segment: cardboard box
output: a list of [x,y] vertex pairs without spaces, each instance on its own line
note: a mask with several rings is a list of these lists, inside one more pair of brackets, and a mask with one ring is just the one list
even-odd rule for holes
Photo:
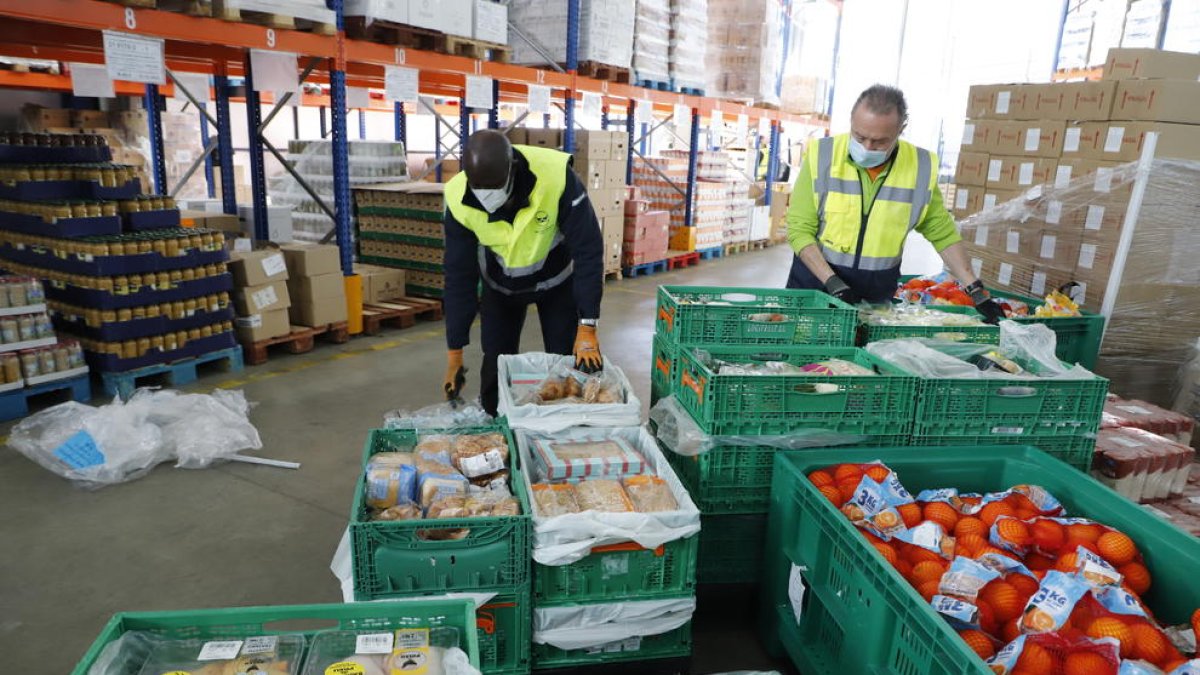
[[491,0],[475,0],[474,8],[473,39],[486,42],[508,45],[508,6]]
[[629,138],[627,134],[623,132],[610,132],[614,134],[611,141],[612,155],[612,159],[624,162],[628,159],[629,153]]
[[983,199],[983,209],[988,209],[1020,197],[1024,192],[1020,190],[1004,190],[988,188],[985,192]]
[[602,218],[624,214],[624,191],[620,190],[599,189],[597,190],[589,190],[589,199],[598,218]]
[[332,323],[345,322],[348,318],[348,310],[345,297],[334,297],[320,298],[311,302],[300,304],[295,304],[287,310],[291,324],[310,327],[324,326]]
[[1066,96],[1066,90],[1054,83],[1028,85],[1028,93],[1023,109],[1024,117],[1028,119],[1051,120],[1065,120],[1064,103]]
[[[989,163],[989,155],[985,153],[967,152],[960,152],[954,182],[961,185],[986,186]],[[773,200],[772,209],[772,216],[776,215]]]
[[257,251],[243,252],[234,252],[228,264],[228,268],[233,277],[235,285],[242,288],[261,285],[289,279],[285,257],[280,251],[272,249],[266,249]]
[[[292,206],[267,206],[268,240],[275,243],[292,243],[294,234],[292,220]],[[246,232],[254,236],[256,221],[256,216],[253,206],[239,206],[239,216],[244,223]]]
[[623,233],[625,226],[625,218],[622,216],[608,216],[600,220],[602,232],[606,235],[614,233]]
[[605,177],[605,189],[622,191],[626,184],[626,175],[627,165],[625,161],[610,160],[603,162],[606,166],[604,173]]
[[1019,119],[1024,113],[1024,108],[1029,91],[1029,85],[1011,84],[997,84],[993,85],[975,85],[969,88],[967,118],[990,119]]
[[245,343],[251,343],[288,335],[291,331],[291,326],[288,309],[278,309],[278,310],[257,314],[246,317],[239,317],[235,319],[235,328],[239,341]]
[[643,213],[649,210],[649,202],[645,200],[635,199],[629,199],[625,201],[624,208],[624,213],[626,217],[633,216]]
[[1061,158],[1078,158],[1099,159],[1108,127],[1108,122],[1085,122],[1069,124],[1065,130]]
[[983,120],[969,120],[964,123],[963,135],[960,152],[990,153],[994,146],[997,125],[1004,123],[994,120],[981,119]]
[[228,234],[237,235],[243,234],[242,223],[238,216],[219,213],[214,213],[201,211],[181,210],[181,226],[186,227],[218,230]]
[[233,296],[236,309],[239,316],[247,316],[275,310],[288,308],[291,304],[287,282],[281,280],[260,285],[235,289]]
[[561,148],[562,142],[562,130],[558,129],[532,129],[527,129],[527,137],[526,144],[531,146],[540,147],[545,147],[555,149]]
[[1057,86],[1062,88],[1065,92],[1061,117],[1052,119],[1062,119],[1078,121],[1104,121],[1110,118],[1117,85],[1112,81],[1090,81],[1082,82],[1061,83]]
[[595,161],[577,160],[574,165],[574,170],[586,189],[590,193],[599,190],[605,189],[606,180],[604,163],[600,161]]
[[1017,157],[993,157],[988,160],[987,187],[991,190],[1017,190],[1053,181],[1058,161],[1053,159]]
[[953,215],[957,218],[964,218],[982,210],[983,206],[984,189],[976,186],[958,185],[955,189],[954,202],[952,206]]
[[1165,51],[1154,49],[1126,49],[1110,49],[1103,71],[1102,80],[1157,79],[1172,79],[1197,80],[1200,76],[1200,55],[1188,53]]
[[108,128],[110,125],[109,113],[103,111],[85,110],[72,110],[70,113],[70,126],[79,129],[95,129]]
[[992,132],[988,154],[993,155],[1019,156],[1023,155],[1025,124],[1017,121],[992,121]]
[[528,130],[524,127],[516,127],[508,129],[506,135],[512,145],[528,145]]
[[279,247],[285,259],[289,273],[292,279],[299,277],[312,277],[337,273],[341,271],[339,247],[331,245],[289,244]]
[[367,265],[356,265],[354,272],[360,276],[363,293],[363,304],[374,304],[394,300],[405,297],[406,274],[405,270]]
[[334,273],[302,277],[293,277],[286,282],[292,306],[302,305],[329,298],[338,298],[345,299],[345,287],[344,278],[338,271]]
[[1126,80],[1118,82],[1111,118],[1115,120],[1124,120],[1170,122],[1189,124],[1200,124],[1200,81],[1192,80]]
[[1149,122],[1110,122],[1098,157],[1104,161],[1125,162],[1135,161],[1140,158],[1146,138],[1146,133],[1155,132],[1160,135],[1155,150],[1155,158],[1200,159],[1200,126],[1192,125]]
[[678,251],[687,252],[696,250],[697,233],[695,227],[688,227],[671,225],[670,228],[669,249]]
[[576,135],[576,157],[592,160],[613,160],[612,152],[613,148],[611,131],[579,130]]
[[1066,125],[1065,121],[1049,120],[1039,120],[1019,123],[1021,128],[1019,155],[1030,157],[1057,158],[1061,155],[1065,137]]
[[1069,187],[1072,181],[1078,180],[1094,173],[1099,163],[1097,160],[1081,158],[1059,158],[1053,185],[1057,190]]
[[71,111],[67,109],[48,108],[32,104],[25,104],[22,108],[22,121],[25,128],[32,132],[42,132],[52,128],[71,127]]

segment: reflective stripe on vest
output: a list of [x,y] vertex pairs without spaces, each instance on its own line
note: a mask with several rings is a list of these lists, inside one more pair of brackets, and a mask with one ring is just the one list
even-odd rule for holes
[[849,160],[849,135],[821,139],[807,152],[805,161],[816,168],[813,177],[813,188],[818,216],[818,243],[826,260],[833,264],[870,271],[890,270],[899,264],[905,238],[925,217],[936,178],[932,170],[936,162],[934,154],[901,140],[885,183],[878,190],[869,213],[861,255],[858,251],[858,240],[863,223],[863,189],[856,166]]
[[486,275],[484,247],[491,251],[507,276],[515,278],[533,275],[542,270],[549,252],[564,240],[558,228],[558,205],[566,186],[566,172],[571,156],[565,153],[544,148],[517,145],[513,148],[525,158],[535,178],[534,186],[528,198],[529,204],[517,213],[513,223],[501,220],[489,221],[489,215],[486,211],[465,205],[463,199],[468,188],[465,173],[458,174],[447,183],[445,190],[446,207],[460,223],[475,234],[481,246],[481,267]]

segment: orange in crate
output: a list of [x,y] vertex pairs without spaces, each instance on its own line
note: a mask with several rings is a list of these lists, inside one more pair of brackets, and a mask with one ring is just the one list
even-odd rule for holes
[[970,557],[974,557],[977,551],[988,546],[986,538],[981,535],[973,535],[969,534],[961,536],[956,542],[957,550],[962,554]]
[[1092,621],[1085,632],[1089,637],[1096,638],[1110,637],[1118,640],[1121,644],[1120,651],[1122,658],[1128,658],[1132,652],[1134,644],[1134,635],[1130,626],[1118,619],[1109,617],[1101,617]]
[[834,477],[824,470],[817,470],[809,474],[809,481],[815,486],[820,487],[833,484],[835,482]]
[[1052,569],[1055,565],[1056,559],[1033,552],[1026,556],[1025,564],[1027,568],[1034,572]]
[[990,528],[1000,516],[1015,516],[1015,511],[1008,503],[1001,501],[986,504],[978,513],[978,517]]
[[1040,645],[1027,640],[1020,656],[1017,661],[1016,666],[1017,670],[1039,675],[1051,675],[1057,671],[1059,667],[1058,660],[1053,653]]
[[999,624],[996,619],[993,607],[986,600],[978,599],[974,603],[979,611],[979,615],[978,619],[980,628],[985,632],[989,634],[997,634],[999,630]]
[[1003,580],[998,579],[990,582],[981,590],[979,597],[985,601],[992,607],[995,619],[999,622],[1007,622],[1019,616],[1024,608],[1020,594],[1014,586]]
[[918,504],[910,502],[897,507],[897,510],[900,514],[907,528],[914,528],[922,522],[922,511]]
[[1114,531],[1103,533],[1098,539],[1097,544],[1100,555],[1113,565],[1118,567],[1133,561],[1137,555],[1137,548],[1133,541],[1125,534]]
[[1132,562],[1118,568],[1118,572],[1123,576],[1125,581],[1131,590],[1139,596],[1145,594],[1150,588],[1152,583],[1151,576],[1147,568],[1142,563]]
[[1002,626],[1001,636],[1006,644],[1015,640],[1021,635],[1019,619],[1013,619],[1006,623]]
[[978,518],[971,516],[964,516],[958,519],[953,531],[955,536],[959,538],[972,534],[987,538],[988,531],[988,527]]
[[953,532],[959,517],[959,515],[951,505],[941,502],[932,502],[925,505],[923,511],[924,519],[930,521],[940,524],[945,532]]
[[912,568],[911,575],[911,582],[917,586],[929,581],[940,581],[946,569],[945,565],[935,561],[927,560],[916,563]]
[[927,549],[917,546],[908,546],[905,554],[907,559],[914,565],[925,561],[942,562],[944,559],[937,553]]
[[1062,547],[1066,539],[1066,532],[1063,526],[1051,520],[1039,519],[1030,525],[1029,529],[1033,544],[1042,550],[1050,552],[1057,551]]
[[1146,623],[1140,623],[1129,626],[1133,641],[1132,658],[1144,660],[1157,665],[1180,656],[1168,639],[1160,630]]
[[894,548],[888,544],[884,543],[874,543],[873,545],[876,550],[886,559],[888,563],[894,566],[898,558],[897,554]]
[[874,464],[867,469],[865,473],[874,480],[879,483],[883,483],[887,478],[890,472],[886,466]]
[[823,485],[818,488],[821,494],[827,498],[835,507],[840,509],[845,502],[845,498],[837,487],[827,484],[828,485]]
[[1064,664],[1063,671],[1064,675],[1108,675],[1116,673],[1116,669],[1112,663],[1099,654],[1088,651],[1079,651],[1067,655]]
[[995,655],[995,648],[990,638],[979,630],[960,630],[958,634],[964,641],[980,658],[985,660],[989,659]]
[[1099,549],[1096,542],[1077,538],[1073,538],[1068,532],[1068,538],[1060,550],[1061,552],[1066,553],[1066,552],[1075,553],[1080,546],[1098,555],[1099,555]]
[[1066,525],[1067,539],[1078,539],[1095,543],[1104,531],[1098,524],[1092,523],[1080,523],[1076,524]]
[[907,561],[899,557],[893,566],[906,580],[910,578],[912,574],[913,566]]
[[1004,579],[1016,589],[1021,596],[1029,597],[1036,593],[1040,585],[1038,581],[1022,573],[1010,573]]
[[1074,552],[1069,552],[1060,556],[1055,565],[1055,569],[1059,571],[1071,573],[1075,572],[1078,564],[1078,555]]
[[835,467],[833,475],[834,479],[840,482],[844,480],[853,479],[856,484],[860,481],[864,473],[860,467],[854,464],[842,464]]
[[995,527],[997,534],[1000,538],[1016,546],[1021,547],[1027,546],[1031,540],[1029,529],[1027,525],[1022,521],[1010,518],[997,520]]
[[940,594],[939,588],[940,584],[940,580],[928,581],[921,584],[916,589],[927,602],[931,602],[934,596]]

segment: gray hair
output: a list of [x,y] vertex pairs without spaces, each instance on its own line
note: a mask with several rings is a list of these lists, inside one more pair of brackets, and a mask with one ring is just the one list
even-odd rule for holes
[[881,115],[886,115],[897,112],[901,126],[906,125],[908,118],[907,104],[903,93],[899,88],[881,84],[875,84],[862,92],[856,101],[852,109],[852,113],[858,109],[860,105],[865,105],[870,112]]

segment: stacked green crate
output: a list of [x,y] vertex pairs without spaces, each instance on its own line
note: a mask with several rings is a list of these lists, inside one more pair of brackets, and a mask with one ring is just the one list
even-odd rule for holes
[[[537,614],[595,606],[599,615],[618,604],[632,607],[660,601],[690,601],[694,608],[699,534],[669,541],[655,548],[645,548],[632,540],[593,547],[585,556],[574,562],[559,565],[541,564],[535,559],[532,566],[535,634],[538,626]],[[533,644],[533,666],[535,670],[544,670],[615,664],[638,661],[685,658],[691,655],[691,621],[687,620],[677,627],[652,635],[634,636],[574,649],[565,649],[549,644]],[[596,430],[605,437],[621,437],[634,445],[659,477],[671,482],[671,468],[645,429],[634,428]],[[525,466],[530,466],[530,445],[536,437],[567,438],[586,431],[579,429],[555,434],[541,434],[517,430],[517,439]],[[537,478],[537,470],[530,467],[527,478]],[[680,503],[679,509],[695,509],[690,503]],[[534,547],[538,537],[535,522]],[[636,435],[638,443],[631,442]]]
[[[356,490],[350,525],[355,597],[356,601],[422,597],[437,598],[449,593],[467,593],[491,596],[477,607],[476,616],[481,672],[490,675],[513,675],[531,671],[532,606],[530,570],[531,510],[512,433],[505,424],[491,426],[441,430],[404,430],[378,429],[370,431],[363,453],[363,472]],[[421,436],[444,434],[475,434],[501,432],[509,445],[510,487],[521,507],[521,515],[423,520],[371,521],[367,503],[365,468],[372,455],[381,452],[412,451]]]
[[[776,347],[803,345],[850,347],[854,345],[858,310],[821,292],[806,290],[663,286],[658,292],[651,376],[651,403],[672,393],[681,398],[679,372],[685,348],[719,345],[715,348],[753,346],[756,352],[774,352]],[[659,443],[702,513],[697,578],[700,584],[752,583],[758,580],[775,446],[767,445],[718,445],[696,455],[681,455],[662,438]]]

